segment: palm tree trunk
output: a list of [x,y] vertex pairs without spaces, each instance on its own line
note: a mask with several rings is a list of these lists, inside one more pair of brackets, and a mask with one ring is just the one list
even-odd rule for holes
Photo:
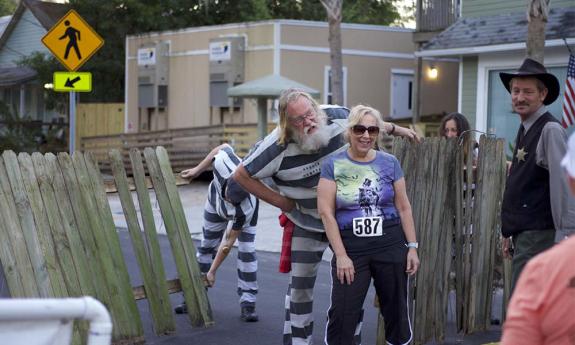
[[322,4],[325,8],[328,15],[329,33],[330,56],[331,70],[331,88],[332,98],[331,103],[334,104],[344,105],[342,55],[341,29],[342,13],[342,4],[343,0],[320,0]]
[[545,31],[545,27],[547,22],[549,0],[530,0],[527,12],[528,25],[526,45],[526,56],[543,64],[544,60]]
[[341,20],[330,18],[329,21],[329,38],[330,50],[331,74],[332,104],[344,105],[343,84],[342,55],[341,30]]

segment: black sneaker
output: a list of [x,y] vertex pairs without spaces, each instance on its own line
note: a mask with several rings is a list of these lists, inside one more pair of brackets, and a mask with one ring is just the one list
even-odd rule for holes
[[188,313],[187,306],[185,302],[175,307],[174,310],[176,314],[184,314]]
[[245,307],[241,307],[241,319],[246,322],[256,322],[260,319],[255,311],[255,307],[253,306],[243,306]]

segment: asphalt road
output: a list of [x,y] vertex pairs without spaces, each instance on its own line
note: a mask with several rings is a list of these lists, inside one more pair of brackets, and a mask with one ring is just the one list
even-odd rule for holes
[[[281,344],[284,314],[284,298],[288,282],[288,275],[279,273],[278,268],[279,257],[278,253],[258,252],[259,268],[258,272],[259,290],[256,309],[260,318],[260,322],[246,323],[240,320],[240,310],[236,288],[237,281],[235,257],[237,257],[235,248],[219,270],[215,286],[209,290],[209,297],[216,325],[208,328],[191,328],[187,315],[176,315],[177,329],[174,334],[158,336],[154,334],[147,301],[142,299],[138,304],[144,325],[146,344],[203,345],[240,345]],[[324,344],[323,340],[327,310],[329,306],[330,280],[328,262],[322,262],[314,293],[315,297],[314,310],[315,322],[313,344]],[[377,324],[377,310],[373,306],[374,290],[371,286],[364,306],[365,312],[362,336],[364,345],[375,344]],[[448,328],[449,333],[444,344],[483,344],[496,341],[501,337],[499,327],[495,327],[488,332],[464,337],[453,333],[452,326]],[[128,231],[118,230],[132,281],[133,286],[142,284],[131,246]],[[177,275],[166,236],[160,235],[159,239],[167,275],[167,279],[174,279]],[[173,294],[171,300],[174,306],[182,301],[182,294]]]
[[[209,345],[232,344],[236,345],[281,344],[284,314],[284,299],[289,276],[278,272],[279,257],[278,253],[258,252],[258,276],[259,290],[256,308],[261,321],[253,323],[246,323],[240,320],[240,308],[236,291],[237,284],[236,261],[237,250],[235,247],[218,272],[215,286],[208,293],[216,325],[208,328],[191,328],[187,315],[176,315],[177,329],[175,334],[158,336],[154,334],[147,301],[143,300],[138,302],[144,325],[146,344],[194,344]],[[314,306],[315,313],[314,344],[323,344],[326,314],[329,304],[330,280],[328,262],[322,262],[315,290],[316,299]],[[141,281],[127,231],[120,230],[119,233],[132,279],[132,285],[141,285]],[[364,326],[364,344],[375,344],[377,321],[376,309],[370,305],[366,311]],[[171,256],[168,239],[160,235],[160,245],[164,257],[167,279],[174,279],[177,275]],[[174,306],[182,301],[182,294],[173,294],[171,299]],[[374,293],[372,288],[366,300],[373,303]]]

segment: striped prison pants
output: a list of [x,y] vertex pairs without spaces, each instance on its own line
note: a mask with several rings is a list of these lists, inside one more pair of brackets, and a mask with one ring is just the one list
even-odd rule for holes
[[[322,256],[329,243],[326,234],[317,232],[309,231],[295,225],[293,233],[291,251],[291,269],[290,282],[285,300],[285,306],[286,310],[285,317],[283,341],[283,345],[308,345],[313,344],[313,291],[319,266],[321,262]],[[360,344],[361,319],[356,328],[355,344]],[[326,315],[323,311],[321,315]]]
[[[238,285],[237,291],[240,298],[240,304],[242,307],[247,306],[255,306],[256,299],[256,295],[258,291],[257,276],[257,258],[255,250],[255,241],[256,227],[251,226],[247,222],[238,238],[238,255],[237,259]],[[197,253],[197,257],[201,272],[206,274],[208,271],[230,221],[217,214],[215,207],[208,201],[206,201],[204,211],[203,238]]]

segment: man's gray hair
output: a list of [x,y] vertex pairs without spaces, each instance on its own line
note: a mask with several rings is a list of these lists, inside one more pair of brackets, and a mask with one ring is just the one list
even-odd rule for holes
[[279,119],[280,136],[277,142],[282,145],[287,143],[287,142],[290,137],[289,132],[288,117],[287,108],[289,104],[295,102],[301,97],[307,99],[318,117],[321,116],[325,116],[319,105],[313,98],[310,94],[306,92],[301,89],[295,88],[290,88],[282,91],[282,92],[279,98],[279,103],[278,107]]

